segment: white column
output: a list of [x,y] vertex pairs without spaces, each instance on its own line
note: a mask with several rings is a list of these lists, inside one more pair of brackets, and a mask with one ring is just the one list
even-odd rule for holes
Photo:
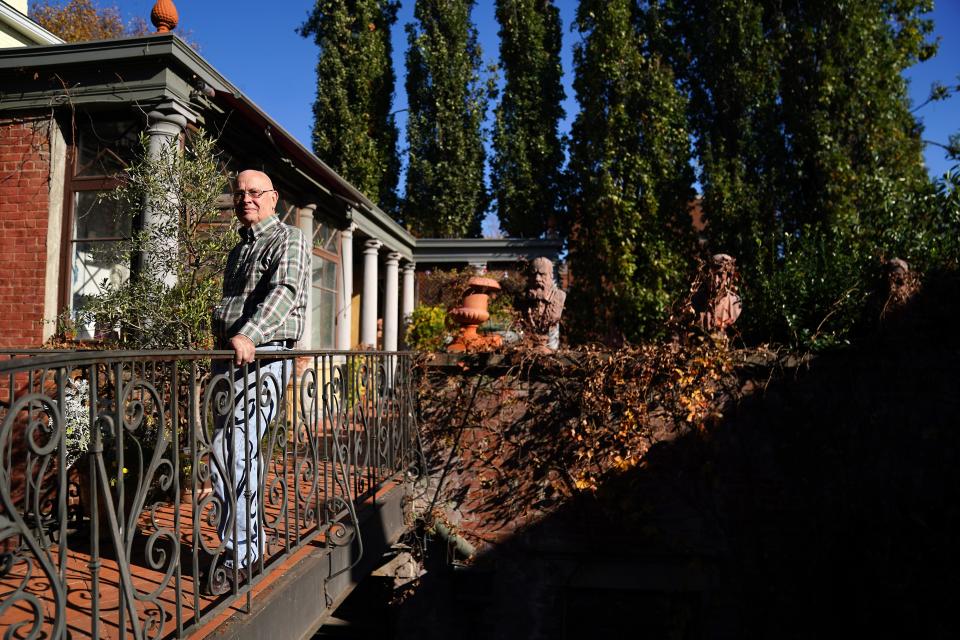
[[352,349],[351,338],[353,282],[353,232],[356,226],[351,223],[347,228],[340,230],[340,252],[341,278],[337,303],[337,332],[336,347],[340,350],[348,350]]
[[378,295],[377,288],[378,251],[382,245],[380,241],[371,239],[366,241],[364,249],[364,265],[361,320],[361,343],[376,348],[377,344],[377,299]]
[[392,252],[387,255],[385,266],[385,290],[383,332],[383,351],[396,351],[398,346],[399,287],[399,268],[400,253]]
[[406,331],[412,316],[415,304],[415,262],[407,262],[402,269],[402,280],[401,331],[402,341],[404,348],[408,348],[405,342]]
[[[304,313],[304,328],[303,333],[297,345],[301,349],[312,349],[314,344],[313,327],[313,299],[314,293],[312,284],[312,250],[310,260],[307,266],[308,270],[306,298],[306,307]],[[316,205],[311,204],[298,210],[298,226],[304,235],[308,247],[312,249],[313,243],[314,221],[314,213]]]
[[[171,259],[175,259],[177,248],[177,236],[170,227],[179,222],[171,217],[179,215],[176,193],[169,192],[165,201],[155,201],[147,202],[144,210],[143,221],[143,230],[156,229],[156,236],[152,250],[140,256],[142,271],[155,276],[168,287],[176,285],[176,274],[168,271],[158,271],[162,264],[169,264]],[[157,168],[167,173],[173,165],[174,155],[179,152],[180,137],[186,127],[187,119],[181,114],[155,110],[147,114],[148,122],[147,135],[149,139],[147,152],[149,160],[161,166]]]

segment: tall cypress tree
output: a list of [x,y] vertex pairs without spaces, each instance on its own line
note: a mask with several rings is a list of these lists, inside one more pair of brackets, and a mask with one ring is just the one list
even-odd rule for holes
[[314,152],[342,176],[386,211],[395,213],[397,206],[396,188],[399,174],[399,158],[396,149],[398,134],[391,108],[395,82],[392,61],[391,27],[396,20],[399,3],[389,0],[317,0],[314,9],[299,31],[304,37],[313,37],[320,50],[317,72],[317,96],[314,106],[314,125],[312,137]]
[[493,142],[495,153],[492,164],[492,184],[501,229],[511,236],[537,237],[551,229],[556,229],[560,222],[563,154],[558,126],[565,113],[561,104],[565,96],[561,83],[562,69],[560,61],[561,35],[559,13],[552,0],[496,0],[496,14],[500,27],[500,62],[505,78],[505,85],[497,112]]
[[[574,52],[576,76],[574,86],[581,109],[573,126],[570,168],[576,187],[572,204],[574,223],[569,244],[573,279],[569,309],[574,330],[584,337],[634,340],[657,332],[672,297],[684,288],[689,254],[690,222],[686,207],[691,194],[692,172],[689,162],[689,144],[685,122],[685,104],[674,85],[674,77],[652,45],[653,40],[641,31],[641,16],[632,0],[581,0],[575,24],[583,39]],[[618,327],[620,335],[595,335],[608,327]]]
[[484,183],[485,155],[482,128],[488,102],[487,90],[480,78],[481,53],[475,28],[471,21],[472,0],[417,0],[414,11],[416,23],[407,25],[408,40],[406,85],[409,107],[407,134],[409,150],[402,220],[413,233],[420,236],[447,237],[479,236],[483,217],[488,205],[488,197]]

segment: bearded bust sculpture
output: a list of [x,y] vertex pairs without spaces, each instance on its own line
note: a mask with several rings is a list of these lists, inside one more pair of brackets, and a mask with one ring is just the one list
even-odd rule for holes
[[548,258],[538,257],[531,262],[527,290],[524,300],[523,319],[531,332],[546,350],[553,351],[559,349],[560,322],[565,302],[566,293],[556,285],[553,274],[554,270],[553,264]]
[[726,254],[715,254],[704,268],[703,277],[692,297],[691,304],[701,327],[708,332],[722,334],[735,323],[742,311],[742,302],[736,283],[737,278],[736,259]]

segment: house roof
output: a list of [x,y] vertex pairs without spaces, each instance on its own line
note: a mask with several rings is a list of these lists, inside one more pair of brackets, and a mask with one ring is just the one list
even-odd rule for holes
[[94,107],[133,104],[147,110],[164,103],[176,103],[179,112],[195,122],[203,122],[212,110],[231,114],[231,118],[242,118],[246,127],[256,132],[275,149],[281,161],[323,192],[341,201],[348,208],[345,217],[354,222],[360,231],[384,242],[385,247],[411,259],[415,238],[365,196],[307,149],[254,102],[176,35],[167,33],[120,39],[0,50],[0,112],[27,110],[62,105]]
[[527,239],[505,238],[498,239],[484,238],[445,239],[429,238],[421,238],[416,241],[414,259],[419,263],[432,263],[437,264],[452,263],[511,262],[538,257],[547,257],[556,261],[562,248],[562,241],[558,239]]
[[60,44],[64,42],[61,38],[50,32],[7,3],[0,1],[0,25],[6,30],[12,31],[18,36],[18,40],[25,40],[30,44],[44,45],[49,44]]

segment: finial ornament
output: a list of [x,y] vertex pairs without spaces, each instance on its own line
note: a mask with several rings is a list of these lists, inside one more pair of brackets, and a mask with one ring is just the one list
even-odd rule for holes
[[178,12],[172,0],[158,0],[153,7],[151,14],[151,21],[156,28],[158,33],[164,33],[172,30],[178,25]]

